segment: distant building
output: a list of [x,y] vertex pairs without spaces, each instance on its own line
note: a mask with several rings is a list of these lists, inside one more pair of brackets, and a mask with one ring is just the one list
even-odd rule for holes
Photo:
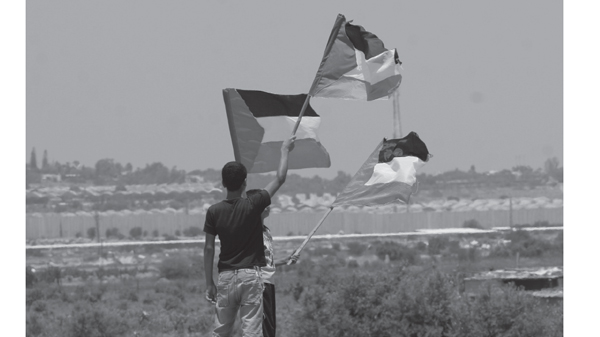
[[204,178],[202,176],[198,175],[186,175],[185,179],[185,183],[202,183],[204,182]]
[[41,179],[42,183],[45,182],[61,182],[61,175],[59,174],[42,174]]

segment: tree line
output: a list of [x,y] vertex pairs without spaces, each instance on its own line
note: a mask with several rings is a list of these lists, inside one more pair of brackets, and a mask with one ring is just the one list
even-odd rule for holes
[[[219,184],[221,180],[220,171],[216,169],[194,170],[187,172],[174,166],[169,168],[160,162],[156,162],[134,169],[131,163],[123,164],[109,158],[104,158],[97,161],[93,167],[86,166],[77,161],[63,163],[57,162],[48,162],[48,152],[44,150],[42,162],[38,166],[35,148],[33,148],[28,162],[26,166],[26,182],[28,188],[41,183],[45,175],[58,177],[61,183],[71,184],[104,185],[124,186],[128,185],[175,184],[203,181],[212,182]],[[546,159],[543,168],[534,169],[528,166],[521,165],[495,172],[477,172],[473,165],[467,172],[457,169],[437,174],[430,174],[422,173],[417,175],[417,180],[421,188],[450,184],[469,184],[503,186],[510,186],[514,184],[527,184],[531,186],[536,186],[549,183],[563,183],[563,168],[556,157]],[[315,175],[310,178],[290,173],[281,190],[283,194],[312,193],[319,195],[326,193],[335,195],[342,191],[351,179],[351,175],[342,171],[338,171],[337,176],[331,179],[326,179]],[[264,186],[273,178],[274,174],[251,174],[248,179],[249,188]]]

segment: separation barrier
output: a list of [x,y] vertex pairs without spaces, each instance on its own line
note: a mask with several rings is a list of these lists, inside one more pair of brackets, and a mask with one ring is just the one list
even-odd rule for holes
[[[351,212],[334,210],[319,229],[316,234],[389,233],[410,232],[420,229],[461,228],[467,220],[475,220],[485,229],[496,227],[508,227],[511,223],[510,211],[502,210],[447,212],[390,213],[382,214],[363,212]],[[107,229],[118,228],[121,234],[128,236],[131,229],[139,227],[150,237],[155,230],[161,235],[175,235],[178,230],[181,234],[190,227],[203,228],[205,217],[203,213],[187,214],[182,212],[158,213],[137,213],[127,214],[111,213],[100,213],[99,222],[100,237],[104,237]],[[94,216],[71,214],[66,215],[56,214],[27,214],[26,219],[26,240],[49,238],[73,238],[79,235],[85,237],[89,228],[97,228]],[[307,235],[314,227],[326,212],[311,213],[297,212],[272,214],[266,220],[266,224],[271,230],[273,236]],[[521,209],[512,211],[512,224],[533,224],[544,220],[551,224],[563,224],[563,208],[539,208],[537,209]]]

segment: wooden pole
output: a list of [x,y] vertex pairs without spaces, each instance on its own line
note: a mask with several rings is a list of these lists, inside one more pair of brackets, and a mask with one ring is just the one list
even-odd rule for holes
[[398,86],[398,89],[392,94],[393,112],[393,135],[394,139],[397,139],[402,138],[401,124],[400,113],[400,89]]
[[311,96],[309,95],[307,95],[307,96],[302,107],[297,121],[294,127],[292,134],[292,136],[295,135],[298,128],[303,115],[307,107]]
[[[300,246],[293,254],[294,255],[299,255],[301,251],[305,246],[310,239],[321,225],[324,221],[326,217],[330,214],[334,207],[330,207],[330,208],[327,212],[321,219],[318,224],[314,227]],[[291,264],[292,260],[288,260],[287,266]]]

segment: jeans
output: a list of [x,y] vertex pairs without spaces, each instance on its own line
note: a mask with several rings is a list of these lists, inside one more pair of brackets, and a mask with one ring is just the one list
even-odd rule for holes
[[264,314],[263,325],[263,337],[276,337],[276,315],[275,288],[274,284],[264,282],[264,286],[265,286],[263,294],[263,310]]
[[261,277],[259,267],[255,269],[243,269],[231,271],[224,271],[220,273],[218,277],[215,328],[213,332],[213,337],[220,337],[231,336],[233,327],[237,313],[240,313],[242,331],[244,337],[262,337],[263,305],[262,299],[264,286]]

